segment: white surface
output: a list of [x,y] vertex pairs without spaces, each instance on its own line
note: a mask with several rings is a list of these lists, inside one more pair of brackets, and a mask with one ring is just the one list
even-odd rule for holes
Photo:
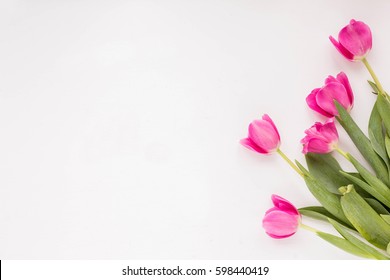
[[[386,88],[390,88],[390,81],[386,71],[390,71],[389,3],[385,1],[264,1],[257,0],[213,1],[2,1],[0,8],[0,259],[355,259],[303,230],[286,240],[273,240],[265,235],[261,226],[262,214],[271,206],[270,195],[276,193],[290,200],[299,207],[317,204],[300,178],[277,156],[266,157],[250,152],[239,145],[238,140],[246,136],[249,122],[267,112],[274,120],[282,136],[284,152],[302,161],[299,142],[305,129],[321,117],[307,109],[304,99],[313,88],[321,86],[326,76],[344,70],[349,76],[357,100],[352,114],[361,126],[366,128],[370,107],[374,100],[366,83],[369,76],[361,64],[348,62],[341,57],[327,39],[354,18],[365,21],[373,29],[374,47],[369,59]],[[353,152],[349,140],[341,132],[343,148]],[[306,221],[311,225],[331,231],[328,227],[315,221]]]

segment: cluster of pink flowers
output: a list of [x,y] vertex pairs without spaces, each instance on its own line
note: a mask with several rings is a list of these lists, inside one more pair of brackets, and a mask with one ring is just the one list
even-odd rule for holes
[[[318,88],[313,89],[306,99],[307,105],[316,112],[328,118],[324,123],[318,122],[305,131],[305,135],[301,141],[303,148],[302,152],[305,154],[310,153],[324,154],[329,153],[337,149],[337,145],[339,138],[335,123],[335,119],[339,114],[335,104],[335,100],[349,113],[354,105],[354,96],[347,75],[341,71],[336,77],[330,76],[327,77],[323,86]],[[268,235],[274,238],[285,238],[294,234],[297,230],[301,222],[301,215],[295,206],[284,198],[276,195],[272,195],[272,200],[274,207],[268,210],[265,215],[262,223],[265,230]],[[351,61],[360,61],[364,59],[372,48],[372,38],[370,28],[364,23],[360,21],[351,20],[349,24],[340,30],[338,37],[338,41],[332,37],[329,38],[333,44],[340,53],[346,58]],[[261,120],[254,120],[249,126],[248,137],[241,140],[240,143],[247,148],[255,152],[263,154],[271,154],[275,152],[280,152],[281,139],[277,128],[272,120],[268,115],[264,115]]]

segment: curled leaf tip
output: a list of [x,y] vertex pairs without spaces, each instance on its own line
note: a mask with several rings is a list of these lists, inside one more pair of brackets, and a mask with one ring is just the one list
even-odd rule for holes
[[350,185],[344,186],[339,188],[340,193],[344,195],[348,193],[353,189],[353,185],[351,183]]

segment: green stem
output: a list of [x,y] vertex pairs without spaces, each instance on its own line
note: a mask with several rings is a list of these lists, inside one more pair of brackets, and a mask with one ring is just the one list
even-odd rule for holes
[[302,171],[285,155],[279,148],[277,151],[277,152],[295,171],[302,177],[304,177],[304,175]]
[[344,151],[337,147],[334,149],[345,158],[349,161],[350,161],[350,159],[348,155],[348,153],[344,152]]
[[316,233],[319,231],[315,229],[302,223],[300,223],[300,227],[306,230],[310,231],[314,233]]
[[365,66],[369,72],[373,79],[379,91],[379,93],[386,97],[386,94],[378,78],[366,58],[363,58],[362,61]]

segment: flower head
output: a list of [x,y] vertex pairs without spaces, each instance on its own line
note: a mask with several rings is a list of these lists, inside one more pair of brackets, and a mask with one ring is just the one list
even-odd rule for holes
[[279,239],[288,237],[294,234],[297,230],[299,226],[301,218],[301,214],[300,214],[295,206],[287,200],[281,197],[273,194],[271,198],[274,205],[274,207],[268,210],[265,215],[262,222],[263,227],[268,235],[274,238]]
[[309,152],[314,153],[318,153],[322,154],[330,152],[337,148],[338,138],[338,133],[334,122],[334,118],[332,118],[327,120],[324,124],[317,122],[310,128],[305,131],[306,135],[301,141],[303,145],[303,153],[305,154]]
[[340,72],[336,78],[332,76],[328,76],[323,87],[314,89],[311,93],[307,96],[306,101],[309,107],[313,110],[327,117],[338,116],[338,112],[336,107],[333,100],[335,100],[343,106],[348,112],[352,109],[354,100],[354,96],[348,79],[344,72]]
[[338,51],[346,58],[352,61],[358,61],[364,59],[371,49],[372,47],[372,35],[369,26],[364,23],[360,21],[356,21],[352,19],[348,25],[341,29],[338,35],[338,41],[331,36],[329,38]]
[[248,133],[248,137],[241,140],[240,143],[249,149],[259,153],[266,154],[270,154],[278,150],[280,143],[280,136],[277,129],[275,125],[269,116],[265,114],[261,120],[254,120],[249,126]]

